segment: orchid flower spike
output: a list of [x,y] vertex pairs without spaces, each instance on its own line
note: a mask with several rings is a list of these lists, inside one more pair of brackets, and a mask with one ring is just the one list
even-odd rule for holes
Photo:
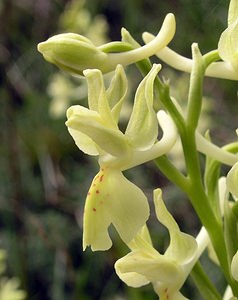
[[[153,86],[155,78],[161,67],[160,65],[153,65],[152,69],[140,84],[136,92],[133,109],[126,129],[124,133],[119,129],[118,124],[120,113],[127,92],[127,80],[122,66],[118,64],[114,76],[108,89],[105,88],[101,71],[97,70],[85,70],[84,74],[88,83],[88,97],[89,109],[78,105],[68,108],[66,125],[76,144],[85,154],[98,156],[100,170],[93,180],[86,201],[84,217],[83,249],[90,245],[93,250],[105,250],[110,248],[112,243],[108,233],[108,227],[112,223],[125,243],[129,243],[145,223],[149,216],[149,207],[144,193],[136,186],[124,177],[122,171],[155,158],[168,152],[176,141],[177,133],[174,123],[164,111],[159,111],[157,115],[153,108]],[[158,122],[163,131],[163,137],[158,141]]]
[[168,229],[170,236],[170,243],[168,248],[162,256],[152,245],[147,228],[145,227],[139,232],[132,242],[128,244],[131,252],[116,262],[115,267],[116,272],[120,279],[130,286],[135,287],[139,287],[147,284],[152,283],[156,292],[161,300],[171,299],[176,300],[183,300],[187,299],[179,291],[188,275],[194,263],[197,259],[197,242],[193,237],[180,231],[179,227],[173,217],[168,211],[162,198],[162,192],[159,188],[154,191],[154,199],[156,214],[159,221]]
[[86,37],[73,33],[58,34],[50,38],[46,41],[38,44],[38,50],[44,57],[48,61],[56,65],[60,68],[74,75],[83,75],[83,71],[87,69],[98,69],[105,73],[115,70],[117,64],[128,65],[150,57],[163,48],[171,41],[175,33],[176,26],[174,15],[170,13],[166,16],[158,35],[148,44],[133,50],[130,44],[121,42],[114,42],[97,47],[88,39]]

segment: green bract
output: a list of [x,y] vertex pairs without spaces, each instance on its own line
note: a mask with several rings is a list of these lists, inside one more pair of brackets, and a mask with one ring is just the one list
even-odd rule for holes
[[196,259],[197,244],[195,239],[191,236],[180,231],[179,227],[165,206],[162,197],[162,193],[160,189],[154,190],[154,199],[157,218],[168,229],[170,236],[170,244],[164,255],[161,254],[156,250],[153,247],[147,232],[144,227],[129,245],[131,252],[124,257],[118,260],[115,265],[116,272],[121,279],[130,286],[137,287],[147,284],[150,282],[153,284],[155,290],[161,299],[182,299],[187,299],[179,291],[183,284],[187,276],[187,271]]
[[[67,112],[68,120],[66,124],[77,146],[84,152],[90,155],[97,155],[99,159],[100,170],[92,182],[86,201],[84,219],[84,226],[83,249],[90,245],[93,250],[105,250],[111,247],[111,241],[107,231],[110,224],[114,225],[122,239],[127,243],[131,241],[149,217],[149,208],[146,197],[141,190],[125,178],[122,171],[164,154],[168,152],[175,142],[177,137],[177,132],[171,119],[163,110],[156,114],[153,108],[153,86],[155,78],[161,67],[160,65],[153,65],[152,69],[140,84],[137,90],[131,116],[124,134],[119,128],[118,124],[120,113],[127,92],[127,80],[122,66],[118,64],[114,76],[108,89],[105,88],[101,71],[97,70],[89,70],[83,71],[88,83],[88,99],[89,109],[78,105],[70,107]],[[163,131],[163,137],[158,141],[158,121]]]
[[86,69],[99,69],[104,73],[106,73],[114,70],[117,64],[128,65],[144,59],[155,54],[158,51],[169,43],[175,34],[175,19],[173,14],[168,14],[165,19],[161,29],[155,39],[150,43],[142,47],[126,51],[132,47],[128,44],[123,42],[117,42],[111,43],[97,47],[87,38],[77,34],[71,33],[60,34],[52,37],[38,45],[38,49],[42,54],[46,60],[56,65],[67,72],[76,75],[83,75],[83,71]]

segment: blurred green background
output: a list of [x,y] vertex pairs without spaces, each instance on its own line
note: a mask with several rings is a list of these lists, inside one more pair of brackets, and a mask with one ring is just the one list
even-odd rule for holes
[[[229,1],[153,0],[123,0],[119,1],[107,0],[76,1],[64,0],[0,0],[0,105],[0,248],[7,249],[8,259],[7,275],[18,277],[30,300],[56,300],[71,299],[90,300],[157,299],[150,286],[139,289],[131,289],[122,284],[115,274],[113,265],[116,260],[128,251],[122,244],[116,233],[112,232],[115,242],[113,248],[106,252],[93,253],[89,250],[82,252],[82,214],[85,196],[91,181],[98,168],[96,160],[82,154],[76,147],[65,126],[65,111],[71,104],[86,103],[86,86],[84,80],[70,77],[45,61],[37,51],[38,43],[57,33],[72,32],[83,34],[100,44],[110,40],[120,40],[120,30],[123,25],[142,44],[141,35],[143,31],[157,33],[167,12],[175,13],[177,21],[177,33],[170,47],[189,57],[191,42],[198,42],[202,53],[216,48],[220,34],[225,28]],[[235,137],[234,130],[237,125],[236,83],[206,78],[205,86],[208,108],[204,116],[206,122],[211,128],[211,134],[219,145]],[[164,179],[151,162],[126,174],[143,189],[150,200],[153,188],[159,186],[164,188],[168,206],[183,230],[195,235],[199,228],[199,223],[184,195]],[[165,68],[162,75],[171,77],[172,92],[185,102],[188,76]],[[158,224],[152,212],[150,223],[155,244],[162,252],[168,241],[167,232]],[[141,79],[134,66],[127,69],[131,90],[131,101],[135,87]],[[224,286],[222,275],[218,273],[215,266],[208,265],[207,271],[222,290]],[[185,295],[193,299],[200,299],[190,282],[184,286]]]

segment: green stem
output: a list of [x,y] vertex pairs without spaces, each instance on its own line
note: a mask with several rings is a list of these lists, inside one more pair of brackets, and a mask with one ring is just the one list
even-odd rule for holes
[[188,195],[195,210],[202,223],[206,229],[209,235],[215,251],[220,262],[220,264],[226,277],[228,282],[231,283],[232,281],[230,275],[229,267],[227,257],[227,253],[225,243],[222,226],[218,221],[210,205],[206,195],[203,188],[195,183],[192,183],[191,190]]
[[183,140],[184,150],[189,174],[190,184],[191,182],[190,189],[188,195],[193,206],[196,212],[202,223],[206,229],[209,235],[215,251],[219,260],[221,267],[226,278],[234,293],[238,291],[238,283],[233,280],[230,273],[230,269],[227,252],[223,229],[221,222],[217,218],[213,210],[205,192],[201,178],[201,174],[200,167],[198,161],[198,154],[196,150],[195,140],[195,136],[188,135],[188,136],[183,137],[182,142]]
[[[184,151],[184,155],[188,173],[188,177],[191,183],[188,195],[195,210],[202,223],[207,230],[225,276],[234,291],[237,287],[237,285],[231,277],[223,229],[221,224],[218,220],[211,206],[211,204],[208,198],[203,184],[201,171],[196,142],[195,133],[201,110],[202,97],[203,81],[205,69],[204,65],[208,66],[208,62],[212,61],[209,56],[206,56],[206,61],[200,56],[200,52],[196,46],[193,46],[193,54],[194,62],[190,82],[188,109],[186,127],[185,131],[180,132],[181,139]],[[212,52],[212,57],[214,57]]]
[[178,170],[169,160],[165,155],[157,158],[154,161],[157,166],[164,175],[172,182],[176,185],[182,190],[186,193],[188,192],[189,188],[189,182],[187,178],[180,172]]
[[196,286],[197,286],[200,293],[205,300],[209,299],[210,300],[222,300],[222,298],[207,275],[204,271],[200,263],[198,262],[197,262],[194,267],[191,273],[190,274]]

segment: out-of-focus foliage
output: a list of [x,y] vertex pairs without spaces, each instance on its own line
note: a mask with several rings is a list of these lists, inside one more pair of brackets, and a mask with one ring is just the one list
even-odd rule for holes
[[[166,13],[173,12],[177,18],[177,32],[171,47],[190,57],[190,44],[194,41],[198,42],[202,52],[215,48],[220,34],[226,26],[226,13],[229,1],[197,1],[181,0],[159,1],[123,0],[119,1],[99,0],[94,1],[46,0],[1,0],[0,5],[0,94],[1,104],[0,117],[0,247],[7,251],[8,260],[7,277],[17,277],[30,300],[50,299],[54,300],[73,299],[77,300],[106,299],[118,300],[129,299],[156,299],[148,286],[140,291],[129,289],[121,283],[114,272],[113,265],[117,258],[126,253],[115,233],[113,251],[101,253],[82,252],[82,219],[84,200],[91,179],[97,168],[96,163],[82,155],[71,139],[64,124],[65,120],[64,110],[70,105],[79,101],[83,104],[87,92],[84,80],[72,78],[45,62],[36,49],[38,43],[57,33],[70,31],[86,35],[99,44],[111,39],[120,39],[120,29],[123,25],[142,43],[141,35],[143,31],[157,32]],[[236,127],[237,104],[229,99],[235,99],[236,91],[226,84],[207,78],[205,85],[208,105],[214,105],[217,113],[209,116],[209,121],[228,128],[232,126]],[[197,221],[190,206],[182,200],[183,195],[168,185],[164,194],[169,201],[168,206],[181,226],[193,232],[197,231]],[[163,187],[167,184],[154,169],[152,164],[148,164],[143,167],[130,171],[127,175],[146,191],[157,186]],[[153,229],[154,240],[158,241],[156,246],[160,249],[167,238],[155,225],[152,217],[150,221]],[[181,74],[176,72],[172,80],[175,88],[174,95],[183,98],[184,94],[180,93],[183,86]],[[128,72],[133,90],[141,78],[135,68],[129,67]],[[211,129],[219,143],[228,138],[226,130]],[[196,300],[196,292],[189,290],[189,285],[185,287],[192,299]],[[216,274],[211,275],[222,286],[222,279]],[[187,221],[181,215],[185,210],[187,214]],[[216,100],[208,97],[215,92]],[[165,68],[163,75],[169,76]],[[172,206],[176,200],[176,209]]]
[[4,250],[0,249],[0,299],[7,300],[22,300],[26,299],[26,295],[25,291],[19,289],[19,280],[15,278],[8,278],[4,276],[4,272],[6,268],[6,261],[5,263],[6,258],[6,254]]

